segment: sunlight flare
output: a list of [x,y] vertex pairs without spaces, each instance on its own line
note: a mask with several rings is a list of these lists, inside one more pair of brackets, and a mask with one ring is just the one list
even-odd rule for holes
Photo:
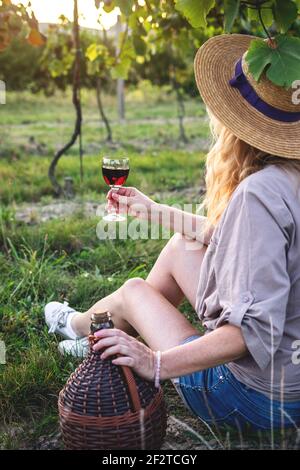
[[[64,15],[71,20],[73,15],[73,0],[51,0],[51,3],[47,0],[31,0],[32,8],[39,22],[44,23],[57,23],[60,15]],[[94,0],[78,0],[80,17],[80,24],[81,26],[93,29],[102,29],[102,28],[98,21],[99,15],[99,10],[96,9]],[[102,10],[101,18],[101,22],[105,29],[108,29],[116,23],[117,19],[118,11],[116,10],[108,14]],[[12,0],[16,4],[20,3],[27,5],[27,1]]]

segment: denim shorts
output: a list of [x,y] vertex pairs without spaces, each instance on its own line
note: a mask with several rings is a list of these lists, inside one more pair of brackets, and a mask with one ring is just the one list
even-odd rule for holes
[[[296,402],[286,402],[283,404],[279,401],[271,401],[268,397],[238,381],[226,366],[226,364],[173,379],[173,383],[178,393],[189,410],[197,417],[209,424],[222,425],[241,429],[247,426],[257,430],[263,430],[278,429],[299,426],[300,422],[300,401]],[[199,338],[201,336],[195,335],[186,339],[181,344],[187,343]]]

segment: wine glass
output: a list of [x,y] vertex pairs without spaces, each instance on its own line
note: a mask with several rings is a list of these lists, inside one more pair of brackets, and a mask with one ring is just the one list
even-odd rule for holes
[[[117,190],[124,185],[128,177],[130,169],[129,166],[129,158],[117,158],[103,157],[102,162],[102,173],[105,183],[109,185],[112,190]],[[111,209],[107,215],[103,217],[103,220],[117,222],[127,220],[123,215],[117,214],[115,209]]]

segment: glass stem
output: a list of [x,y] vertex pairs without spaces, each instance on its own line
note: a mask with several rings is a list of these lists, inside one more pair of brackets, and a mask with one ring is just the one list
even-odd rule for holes
[[[113,208],[110,210],[110,214],[115,215],[117,214],[117,212],[115,208]],[[119,188],[117,186],[113,185],[109,186],[111,187],[111,190],[115,191]]]

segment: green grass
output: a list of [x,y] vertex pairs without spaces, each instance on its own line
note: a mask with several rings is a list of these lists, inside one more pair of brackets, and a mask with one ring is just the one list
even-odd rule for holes
[[[125,152],[130,156],[131,166],[131,172],[128,181],[129,185],[138,187],[149,194],[161,191],[172,191],[188,187],[191,180],[195,184],[200,184],[200,180],[204,163],[202,151],[185,153],[182,149],[178,151],[164,149],[159,152],[155,151],[141,152]],[[6,159],[0,159],[0,177],[1,181],[0,192],[0,199],[5,205],[27,201],[40,201],[43,197],[53,195],[53,190],[47,176],[48,167],[51,159],[47,156],[38,157],[29,155],[13,161]],[[58,169],[58,178],[63,183],[63,176],[72,176],[77,195],[87,199],[102,200],[107,188],[101,174],[101,166],[99,154],[84,156],[84,179],[83,184],[80,183],[78,158],[72,155],[61,159]]]
[[[57,94],[49,98],[41,94],[34,95],[28,92],[9,92],[7,98],[7,103],[5,107],[0,107],[0,124],[15,126],[37,124],[52,125],[56,123],[60,123],[67,125],[70,118],[74,112],[71,99],[71,90],[64,92],[57,92]],[[156,89],[150,89],[146,92],[141,85],[140,88],[126,91],[126,119],[130,120],[145,119],[155,119],[159,118],[174,119],[176,115],[177,106],[173,96],[163,92],[158,96]],[[95,121],[99,122],[99,115],[96,103],[96,97],[93,91],[82,90],[82,102],[85,122]],[[186,113],[187,117],[204,117],[204,109],[200,97],[193,99],[188,98],[186,102]],[[107,115],[112,120],[117,120],[117,105],[115,96],[104,96],[104,103]]]

